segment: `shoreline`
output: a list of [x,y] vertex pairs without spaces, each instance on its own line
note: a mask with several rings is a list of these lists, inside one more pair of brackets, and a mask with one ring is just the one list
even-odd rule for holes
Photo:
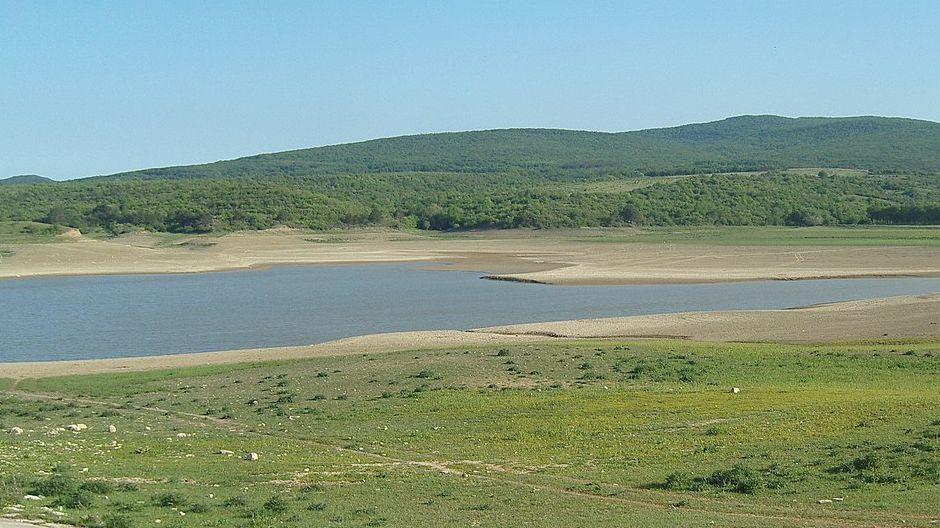
[[215,365],[362,354],[371,354],[424,349],[535,343],[555,340],[640,339],[679,339],[716,342],[770,342],[793,343],[855,342],[911,339],[940,340],[940,293],[830,303],[788,309],[691,312],[519,324],[462,330],[418,331],[363,335],[306,346],[259,348],[186,354],[81,360],[0,363],[0,377],[14,380],[71,375],[150,371],[206,365]]
[[236,233],[219,237],[172,240],[149,234],[128,235],[105,241],[85,239],[45,244],[26,244],[13,247],[14,253],[0,261],[0,279],[101,275],[180,274],[259,270],[282,265],[308,266],[395,263],[424,264],[428,270],[474,271],[494,280],[564,285],[650,284],[900,277],[940,277],[940,247],[883,246],[720,246],[703,244],[597,243],[587,238],[564,238],[552,233],[530,233],[519,239],[493,235],[488,238],[434,238],[391,232],[367,232],[312,239],[308,232],[278,232]]

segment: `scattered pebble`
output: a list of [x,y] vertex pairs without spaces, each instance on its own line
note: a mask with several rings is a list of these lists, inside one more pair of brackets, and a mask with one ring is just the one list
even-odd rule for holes
[[117,430],[116,426],[112,424],[108,426],[108,432],[113,434],[117,432]]
[[12,434],[17,435],[23,434],[24,430],[22,428],[18,427],[12,427],[9,432]]
[[733,394],[737,394],[741,392],[741,389],[737,387],[732,387],[730,392]]
[[259,457],[258,453],[253,452],[250,452],[245,455],[245,460],[252,461],[256,461],[260,458]]

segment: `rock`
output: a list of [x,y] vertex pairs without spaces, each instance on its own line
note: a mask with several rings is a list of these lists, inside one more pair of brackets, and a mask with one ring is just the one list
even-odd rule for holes
[[75,432],[79,432],[82,430],[79,426],[78,424],[70,424],[65,427],[69,431]]
[[15,435],[19,435],[24,433],[23,429],[19,427],[13,427],[8,431],[12,434]]
[[829,504],[833,502],[831,499],[821,499],[817,501],[820,504]]
[[178,438],[184,438],[188,437],[187,433],[179,432],[181,433],[177,433],[176,436]]
[[737,387],[732,387],[730,392],[733,394],[737,394],[741,392],[741,389]]
[[108,432],[113,434],[117,432],[117,430],[116,426],[112,424],[108,426]]
[[43,497],[35,495],[28,494],[23,496],[23,500],[39,501],[43,500]]
[[252,461],[256,461],[260,458],[259,457],[258,453],[253,452],[250,452],[245,455],[245,460]]
[[83,423],[79,423],[75,425],[77,426],[79,430],[84,430],[88,428],[89,427],[85,424]]
[[223,455],[231,456],[234,455],[234,452],[229,450],[221,449],[220,449],[218,453],[218,454]]

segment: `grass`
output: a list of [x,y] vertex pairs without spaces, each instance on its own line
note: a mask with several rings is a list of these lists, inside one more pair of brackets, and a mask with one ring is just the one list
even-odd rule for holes
[[[26,502],[24,516],[58,518],[41,508],[62,508],[63,519],[80,525],[144,526],[159,518],[164,526],[419,526],[484,525],[699,526],[703,525],[768,526],[931,525],[940,494],[940,414],[934,405],[940,369],[940,342],[894,342],[847,345],[709,344],[680,341],[560,341],[547,344],[466,348],[321,358],[288,362],[202,367],[157,372],[26,380],[0,394],[0,425],[26,429],[23,435],[0,434],[0,507]],[[48,485],[43,501],[21,501],[21,496]],[[89,429],[77,434],[56,429],[71,423],[86,423]],[[243,460],[246,452],[259,453],[258,461]]]

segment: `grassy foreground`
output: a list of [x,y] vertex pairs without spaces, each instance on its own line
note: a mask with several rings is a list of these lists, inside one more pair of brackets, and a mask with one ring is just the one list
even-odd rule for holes
[[[460,348],[121,374],[0,382],[0,507],[24,517],[53,519],[85,526],[236,526],[747,526],[934,526],[940,510],[940,411],[935,406],[940,375],[940,342],[848,345],[706,344],[681,341],[562,341],[500,348]],[[78,422],[89,426],[79,433],[61,429]],[[250,451],[259,454],[256,462],[243,459]]]

